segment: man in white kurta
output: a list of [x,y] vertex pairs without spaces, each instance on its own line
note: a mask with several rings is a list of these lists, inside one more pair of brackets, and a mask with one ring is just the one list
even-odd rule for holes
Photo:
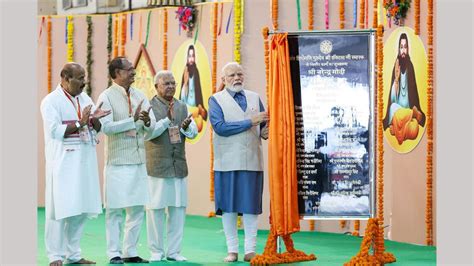
[[161,120],[157,123],[153,132],[146,135],[146,141],[147,166],[149,185],[150,201],[147,205],[147,227],[148,243],[151,254],[151,261],[162,261],[165,257],[164,243],[165,219],[165,210],[168,209],[167,234],[168,249],[166,253],[166,259],[174,261],[186,261],[185,257],[181,255],[181,247],[187,202],[187,179],[188,171],[185,154],[185,138],[193,139],[198,135],[197,126],[188,114],[186,104],[174,98],[176,87],[175,79],[170,71],[160,71],[155,77],[155,87],[158,94],[152,98],[151,105],[156,118]]
[[[113,111],[111,115],[102,119],[102,130],[107,137],[106,144],[106,165],[104,170],[105,182],[106,227],[107,253],[111,264],[136,263],[147,263],[147,261],[138,256],[137,247],[142,223],[144,219],[144,206],[148,201],[148,185],[145,161],[144,134],[153,130],[155,125],[155,120],[153,112],[149,112],[150,105],[144,94],[137,89],[130,87],[134,80],[135,70],[131,62],[123,57],[118,57],[109,62],[109,74],[113,80],[113,84],[100,95],[98,102],[102,102],[105,109]],[[123,252],[120,242],[120,234],[123,221],[123,213],[124,209],[126,213],[123,243]]]
[[100,107],[95,109],[92,100],[87,94],[82,92],[84,87],[85,71],[78,63],[67,63],[61,72],[61,82],[56,89],[46,96],[41,103],[41,111],[44,127],[46,170],[46,197],[45,241],[47,254],[51,265],[58,266],[64,262],[79,264],[92,264],[96,262],[86,260],[81,257],[80,242],[86,217],[95,217],[102,212],[96,151],[96,134],[100,129],[99,118],[110,113],[102,111]]

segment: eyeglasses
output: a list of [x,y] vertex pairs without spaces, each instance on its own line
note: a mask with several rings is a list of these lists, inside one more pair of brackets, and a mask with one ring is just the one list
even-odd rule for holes
[[123,70],[130,72],[135,70],[135,68],[133,67],[131,67],[127,69],[121,68],[118,69]]

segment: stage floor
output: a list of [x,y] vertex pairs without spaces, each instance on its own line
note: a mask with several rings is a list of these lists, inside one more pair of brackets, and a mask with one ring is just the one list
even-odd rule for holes
[[[182,251],[182,255],[186,257],[189,261],[181,263],[166,261],[158,262],[152,264],[181,265],[226,265],[222,260],[226,253],[225,239],[220,218],[211,218],[187,215],[186,220]],[[315,232],[301,232],[293,235],[295,247],[307,253],[313,253],[318,257],[316,261],[297,263],[291,265],[320,265],[325,266],[342,265],[358,252],[362,238],[340,234]],[[108,265],[108,260],[106,254],[105,221],[105,217],[102,213],[97,219],[87,220],[81,243],[83,257],[97,262],[97,265]],[[389,265],[411,265],[415,266],[436,265],[436,248],[409,244],[391,241],[386,241],[386,250],[394,254],[398,261]],[[44,220],[45,214],[43,208],[38,208],[38,265],[49,265],[45,250],[44,241]],[[138,248],[140,257],[148,259],[150,255],[147,247],[145,223],[143,225]],[[260,230],[258,234],[257,247],[257,253],[262,253],[268,234],[268,230]],[[249,265],[243,261],[243,245],[244,241],[243,230],[239,230],[240,251],[239,256],[239,262],[227,265]],[[149,265],[147,264],[133,264],[137,265]],[[266,219],[265,216],[258,219]]]

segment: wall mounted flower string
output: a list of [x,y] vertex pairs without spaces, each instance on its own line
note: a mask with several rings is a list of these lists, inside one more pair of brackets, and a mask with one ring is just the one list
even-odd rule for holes
[[308,0],[308,30],[313,30],[314,28],[314,0]]
[[163,69],[166,70],[168,69],[168,12],[167,8],[164,8],[163,11],[164,16],[163,23]]
[[86,92],[90,97],[92,93],[91,80],[92,82],[92,67],[93,61],[92,52],[92,48],[93,40],[92,42],[93,30],[93,26],[92,17],[90,16],[86,16],[87,28],[87,46],[86,65],[87,77],[86,88]]
[[67,61],[70,62],[74,62],[74,27],[73,16],[68,16],[67,31]]
[[113,58],[114,58],[118,56],[118,51],[119,37],[118,33],[119,29],[119,24],[118,26],[119,20],[118,22],[118,17],[115,13],[113,16],[114,24],[114,28],[113,32],[114,36],[113,41],[114,45],[113,46]]
[[367,0],[360,0],[359,15],[359,28],[361,29],[365,28],[365,1]]
[[339,0],[339,11],[340,29],[344,29],[345,27],[345,1],[343,0]]
[[384,7],[387,11],[387,16],[389,19],[393,19],[394,24],[402,26],[403,25],[403,21],[406,17],[407,11],[409,10],[410,6],[411,0],[384,0]]
[[149,36],[150,25],[151,15],[151,9],[148,13],[147,18],[147,25],[145,38],[145,42],[144,46],[147,47]]
[[47,19],[47,83],[48,93],[51,92],[52,88],[52,27],[51,16],[48,16]]
[[325,26],[326,30],[329,29],[329,0],[325,0]]
[[360,234],[360,220],[355,220],[354,223],[354,231],[352,233],[353,236],[359,236]]
[[[212,61],[211,74],[212,94],[216,93],[217,75],[217,32],[218,10],[218,2],[214,2],[212,8],[212,49]],[[213,164],[214,160],[213,139],[213,135],[211,131],[210,138],[210,198],[211,202],[214,202],[214,171]],[[207,217],[214,217],[215,213],[211,211]],[[211,130],[212,132],[212,125]]]
[[271,8],[272,22],[273,30],[278,30],[278,0],[271,0]]
[[433,138],[433,92],[434,78],[433,57],[434,53],[433,40],[433,16],[434,18],[433,0],[428,0],[428,17],[427,21],[428,37],[428,73],[427,99],[428,103],[427,114],[427,147],[426,170],[427,175],[426,186],[427,193],[426,195],[427,199],[426,204],[426,216],[425,220],[426,224],[426,245],[433,246],[433,228],[432,219],[433,215],[432,210],[432,204],[433,168],[433,147],[434,143]]
[[241,46],[241,40],[242,26],[241,28],[242,20],[242,12],[243,14],[242,5],[242,0],[234,0],[234,7],[235,11],[234,18],[234,61],[239,63],[240,65],[241,61],[241,52],[240,54]]
[[301,30],[302,29],[301,24],[301,13],[300,4],[300,0],[296,0],[297,16],[297,20],[298,30]]
[[[112,58],[111,59],[112,51],[112,28],[113,18],[111,14],[110,13],[108,17],[107,32],[107,64],[108,66],[110,62]],[[108,80],[108,85],[109,87],[112,83],[111,77],[109,75]]]
[[120,51],[120,56],[125,56],[125,50],[127,30],[127,13],[123,13],[121,16],[121,32]]
[[415,0],[415,13],[414,11],[415,17],[415,27],[414,25],[415,30],[415,34],[418,35],[419,35],[420,31],[420,0]]

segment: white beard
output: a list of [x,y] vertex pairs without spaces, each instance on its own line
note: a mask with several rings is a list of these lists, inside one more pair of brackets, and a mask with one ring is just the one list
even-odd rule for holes
[[238,85],[236,86],[232,85],[234,86],[230,86],[228,89],[234,92],[241,92],[243,89],[243,85]]

